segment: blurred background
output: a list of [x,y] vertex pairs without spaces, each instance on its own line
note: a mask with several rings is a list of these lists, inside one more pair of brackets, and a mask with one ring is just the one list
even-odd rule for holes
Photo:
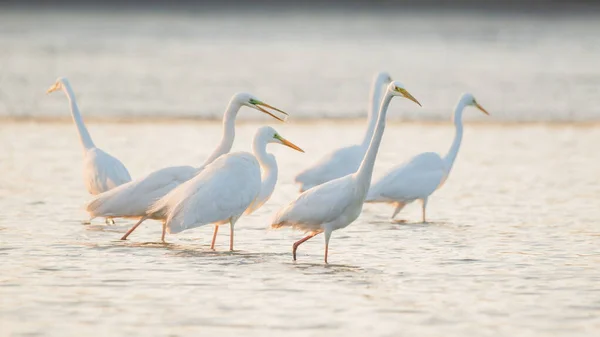
[[[447,121],[461,92],[470,91],[494,116],[490,118],[468,113],[465,119],[492,122],[593,122],[600,118],[600,33],[599,6],[593,1],[356,1],[323,2],[317,1],[168,1],[61,1],[59,5],[41,1],[2,1],[0,10],[0,119],[70,119],[64,100],[46,97],[45,91],[60,75],[70,78],[86,120],[141,120],[149,118],[172,119],[186,118],[219,119],[231,95],[238,91],[246,91],[290,112],[295,119],[356,118],[365,115],[371,78],[375,71],[386,70],[403,83],[424,104],[424,109],[391,107],[390,119]],[[253,118],[258,114],[241,114],[240,118]]]
[[[600,113],[600,6],[593,1],[312,1],[59,1],[0,1],[0,336],[182,336],[186,335],[245,336],[409,336],[597,336],[600,329],[599,173]],[[98,146],[123,161],[134,179],[169,165],[201,165],[221,137],[220,119],[232,94],[243,90],[291,114],[289,123],[280,123],[246,107],[240,111],[236,134],[233,150],[249,150],[257,127],[266,122],[307,152],[303,154],[278,146],[267,147],[278,158],[279,178],[274,194],[264,207],[236,224],[236,252],[226,251],[227,230],[220,230],[216,252],[208,249],[212,231],[209,226],[167,237],[167,244],[157,243],[161,228],[157,222],[148,221],[127,241],[118,240],[134,222],[120,219],[115,226],[105,226],[100,218],[88,226],[84,206],[90,199],[82,178],[82,152],[65,94],[45,94],[59,76],[69,77],[89,131]],[[395,99],[390,106],[386,131],[378,154],[373,181],[411,157],[427,150],[446,154],[456,133],[450,117],[461,92],[472,92],[490,116],[465,108],[465,137],[450,179],[428,200],[428,223],[422,224],[420,203],[410,204],[398,217],[406,223],[390,223],[391,206],[368,204],[354,224],[333,234],[328,265],[323,265],[323,238],[311,240],[301,247],[298,263],[291,262],[291,244],[302,236],[301,232],[266,230],[274,213],[299,195],[294,176],[334,149],[362,141],[372,76],[378,71],[387,71],[423,103],[423,109],[406,100]]]

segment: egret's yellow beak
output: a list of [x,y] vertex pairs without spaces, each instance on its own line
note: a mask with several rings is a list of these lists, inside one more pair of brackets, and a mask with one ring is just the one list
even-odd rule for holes
[[419,105],[419,106],[423,107],[422,106],[418,100],[411,95],[406,89],[402,88],[396,88],[396,91],[400,92],[403,96]]
[[489,113],[481,106],[477,103],[476,102],[474,103],[475,107],[476,107],[480,110],[487,115],[489,115]]
[[280,141],[281,141],[282,144],[287,146],[293,149],[304,153],[304,150],[303,150],[291,142],[280,136],[281,135],[276,134],[274,137]]
[[61,83],[59,82],[57,82],[51,86],[46,92],[48,94],[49,94],[60,89],[61,85]]
[[[285,112],[261,101],[256,100],[252,100],[251,103],[255,108],[264,113],[270,115],[270,116],[283,122],[285,122],[289,114]],[[284,116],[280,117],[269,111],[263,108],[264,107],[270,109],[271,109],[284,115]]]

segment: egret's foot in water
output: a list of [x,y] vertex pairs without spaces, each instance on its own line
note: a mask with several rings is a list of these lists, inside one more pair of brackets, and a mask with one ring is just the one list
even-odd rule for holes
[[217,236],[219,226],[217,225],[215,225],[214,233],[213,236],[210,248],[214,251],[215,249],[216,236]]
[[317,233],[313,233],[298,241],[293,244],[293,261],[296,261],[296,252],[299,245],[310,239],[316,235],[317,235]]
[[390,219],[391,222],[395,224],[406,224],[407,222],[407,220],[403,219],[392,219],[394,218]]

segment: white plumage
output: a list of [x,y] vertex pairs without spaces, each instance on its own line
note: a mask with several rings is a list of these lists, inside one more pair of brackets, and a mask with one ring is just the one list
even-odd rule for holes
[[92,217],[103,216],[137,218],[143,217],[151,205],[182,183],[192,178],[206,166],[222,155],[228,153],[232,147],[235,135],[235,119],[241,106],[247,106],[268,114],[277,119],[283,120],[262,107],[266,107],[287,115],[286,113],[263,102],[248,93],[239,93],[233,96],[223,117],[223,136],[220,143],[213,152],[199,168],[188,166],[169,167],[158,170],[143,177],[130,182],[108,192],[99,195],[88,203],[86,209]]
[[146,214],[146,210],[154,201],[158,200],[179,185],[184,182],[194,177],[195,174],[199,172],[199,169],[189,166],[177,166],[164,168],[151,173],[146,176],[128,183],[106,192],[89,202],[86,208],[89,213],[93,216],[102,216],[132,218],[137,218]]
[[74,92],[68,79],[63,77],[58,79],[46,92],[49,93],[59,90],[63,90],[69,101],[73,120],[77,128],[80,139],[83,149],[83,178],[86,189],[90,194],[95,195],[108,191],[132,180],[128,171],[121,161],[102,150],[96,147],[85,125],[77,104]]
[[309,235],[293,244],[293,259],[296,260],[296,251],[298,246],[307,240],[321,233],[325,233],[325,264],[327,261],[329,240],[332,232],[338,229],[344,228],[354,221],[361,213],[363,203],[369,188],[374,164],[385,126],[386,112],[393,96],[403,96],[419,104],[404,88],[400,82],[392,82],[388,87],[380,107],[376,127],[368,149],[359,168],[356,172],[312,188],[302,193],[292,202],[277,213],[272,223],[272,228],[290,227],[302,230],[309,233]]
[[375,203],[391,203],[395,208],[391,217],[393,218],[400,212],[405,205],[416,200],[422,200],[422,221],[426,222],[426,209],[429,196],[436,190],[441,187],[448,177],[459,150],[463,134],[462,113],[465,107],[470,105],[476,107],[486,114],[488,113],[479,105],[471,94],[463,94],[460,99],[455,109],[453,117],[456,128],[456,135],[448,154],[443,157],[436,153],[428,152],[417,155],[407,162],[392,169],[374,184],[370,188],[366,202]]
[[237,152],[222,156],[209,165],[195,177],[177,188],[160,200],[148,210],[148,214],[161,214],[165,216],[165,224],[168,232],[174,234],[189,229],[209,224],[218,225],[236,221],[257,197],[261,186],[261,175],[260,166],[257,160],[252,154],[244,152]]
[[373,134],[378,115],[378,111],[381,98],[381,93],[392,80],[389,74],[385,72],[380,72],[374,77],[371,90],[368,112],[368,126],[361,144],[344,147],[337,149],[326,155],[314,164],[300,173],[295,178],[295,182],[300,184],[300,192],[302,192],[331,180],[351,174],[357,171],[368,148]]
[[163,241],[165,231],[174,234],[189,229],[209,224],[216,225],[211,246],[214,250],[215,240],[219,225],[229,223],[231,227],[230,249],[233,250],[233,232],[236,221],[256,202],[264,204],[273,191],[275,185],[261,180],[261,169],[266,172],[271,167],[270,154],[266,153],[266,144],[271,143],[279,143],[301,151],[301,149],[283,138],[272,127],[263,127],[257,131],[253,145],[253,153],[239,152],[223,155],[207,166],[198,174],[190,180],[179,185],[149,208],[144,217],[125,234],[122,239],[126,239],[145,218],[159,219],[163,220]]

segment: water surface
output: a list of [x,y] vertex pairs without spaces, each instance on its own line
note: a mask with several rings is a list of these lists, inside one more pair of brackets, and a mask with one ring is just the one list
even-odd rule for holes
[[[81,179],[81,152],[72,123],[0,123],[0,336],[121,335],[171,335],[212,334],[223,336],[308,336],[342,335],[349,336],[472,336],[594,336],[600,327],[600,254],[598,162],[595,149],[600,142],[599,127],[467,125],[463,147],[448,183],[429,200],[429,224],[420,224],[420,207],[414,203],[398,216],[407,223],[390,223],[391,206],[367,205],[359,219],[344,230],[333,232],[330,250],[330,265],[323,265],[323,237],[317,237],[300,247],[297,264],[291,261],[291,244],[303,234],[287,230],[275,231],[267,229],[274,212],[297,195],[292,176],[331,148],[361,140],[363,123],[334,124],[324,121],[311,124],[272,124],[282,135],[307,150],[305,155],[273,144],[268,150],[277,155],[281,177],[272,199],[255,214],[241,219],[236,227],[236,252],[228,252],[228,230],[222,228],[215,252],[208,250],[213,228],[205,227],[166,237],[168,244],[160,244],[160,223],[148,221],[125,242],[117,240],[133,222],[120,220],[115,226],[81,224],[86,217],[82,207],[88,198]],[[200,163],[217,143],[221,125],[207,122],[176,123],[89,124],[96,144],[123,160],[135,178],[166,165]],[[446,152],[454,130],[447,124],[392,124],[387,127],[375,172],[376,178],[394,165],[423,150]],[[249,150],[251,137],[260,124],[239,122],[235,150]],[[394,103],[399,110],[410,104]]]

